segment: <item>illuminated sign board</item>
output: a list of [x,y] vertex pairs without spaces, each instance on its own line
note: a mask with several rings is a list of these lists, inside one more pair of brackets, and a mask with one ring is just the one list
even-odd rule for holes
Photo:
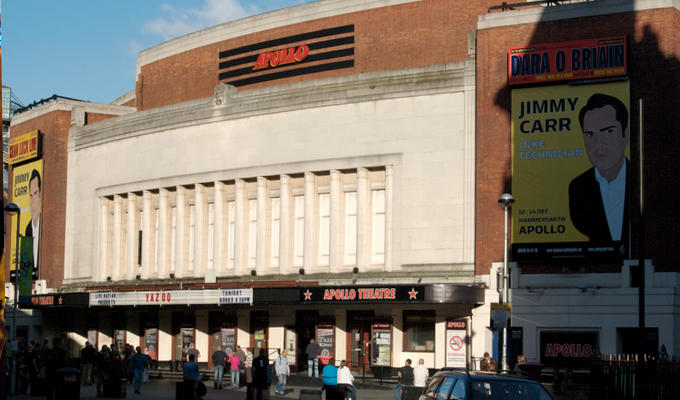
[[120,292],[91,292],[89,295],[89,302],[90,306],[111,306],[172,305],[213,304],[252,304],[253,294],[252,288],[245,289],[215,289],[193,290],[166,290],[144,291]]
[[565,42],[515,47],[508,48],[508,85],[529,84],[578,79],[592,79],[627,75],[627,67],[626,36],[581,40]]

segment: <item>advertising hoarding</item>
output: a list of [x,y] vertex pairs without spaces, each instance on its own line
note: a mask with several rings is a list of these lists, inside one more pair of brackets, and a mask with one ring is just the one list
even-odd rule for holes
[[467,335],[467,320],[461,319],[462,320],[447,321],[446,330],[446,367],[455,368],[463,368],[467,367],[467,344],[468,340]]
[[629,238],[629,138],[629,82],[623,81],[588,85],[575,86],[565,85],[512,89],[512,188],[516,200],[512,214],[512,243],[513,259],[525,261],[532,260],[583,258],[621,258],[627,254]]
[[[23,274],[25,280],[30,278],[37,279],[39,272],[39,250],[40,234],[42,223],[42,194],[44,185],[43,176],[43,160],[38,160],[13,167],[12,188],[11,186],[12,201],[20,207],[21,211],[19,225],[19,233],[22,238],[27,238],[25,242],[21,247],[20,258],[20,269],[28,273]],[[15,249],[17,245],[16,231],[17,227],[17,219],[12,217],[11,248]],[[11,277],[14,277],[16,262],[16,252],[11,252],[10,267]]]
[[626,36],[621,36],[614,37],[578,40],[574,41],[514,47],[508,49],[508,85],[542,83],[557,81],[625,76],[627,72],[627,65]]

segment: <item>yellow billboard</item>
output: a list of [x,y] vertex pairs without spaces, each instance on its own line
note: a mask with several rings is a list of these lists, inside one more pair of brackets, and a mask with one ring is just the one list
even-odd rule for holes
[[562,85],[512,89],[512,191],[516,200],[512,214],[512,229],[513,257],[517,260],[533,260],[603,257],[621,257],[627,254],[629,239],[629,192],[630,169],[629,154],[630,126],[629,83],[626,81],[587,85]]
[[[20,209],[19,233],[22,238],[22,242],[20,250],[20,261],[25,262],[20,268],[32,269],[32,278],[37,280],[39,265],[38,253],[42,220],[43,163],[42,159],[13,167],[11,192],[12,196],[12,202],[16,203]],[[16,265],[16,246],[17,218],[13,216],[11,231],[6,233],[12,237],[10,269],[13,278]],[[32,265],[26,265],[26,260],[33,260]]]

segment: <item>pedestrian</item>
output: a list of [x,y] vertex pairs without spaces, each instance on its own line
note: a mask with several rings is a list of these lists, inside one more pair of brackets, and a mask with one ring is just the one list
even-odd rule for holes
[[229,357],[230,370],[231,378],[231,389],[238,389],[240,384],[240,372],[239,368],[240,360],[237,352],[233,352]]
[[353,384],[354,378],[350,370],[346,364],[346,360],[342,360],[338,369],[337,376],[337,381],[338,387],[344,389],[343,393],[345,398],[349,398],[351,400],[356,400],[356,389]]
[[[239,346],[237,346],[237,354],[239,357],[239,378],[240,382],[247,382],[246,375],[246,365],[248,356],[244,350]],[[250,360],[252,363],[252,354],[250,354]]]
[[195,344],[193,342],[189,344],[189,348],[186,354],[186,361],[190,360],[189,359],[189,356],[193,354],[194,356],[195,361],[197,364],[200,358],[200,352],[199,350],[195,348]]
[[222,384],[224,369],[226,363],[227,355],[223,350],[219,349],[212,354],[212,361],[214,365],[214,389],[222,389]]
[[81,351],[81,359],[83,366],[83,385],[87,386],[93,384],[92,374],[96,360],[96,351],[89,341],[87,341],[84,348]]
[[338,389],[338,383],[337,379],[338,369],[335,365],[335,359],[330,357],[328,364],[323,367],[322,372],[322,381],[323,385],[322,390],[326,390],[326,400],[344,400],[344,393],[340,393]]
[[268,379],[268,361],[265,356],[265,350],[260,347],[258,356],[252,362],[252,386],[253,390],[252,397],[253,400],[269,400]]
[[308,376],[311,377],[312,375],[312,368],[314,371],[314,377],[317,378],[319,377],[319,370],[318,365],[319,361],[318,357],[321,351],[320,346],[316,343],[314,338],[311,338],[309,343],[306,348],[305,352],[307,356],[308,364]]
[[429,376],[429,371],[424,365],[424,359],[420,358],[418,365],[413,371],[414,377],[414,386],[419,387],[425,387],[427,383],[427,380]]
[[136,352],[130,359],[130,363],[133,370],[134,380],[134,393],[140,394],[141,386],[143,379],[145,368],[148,365],[147,356],[142,353],[141,347],[137,346],[136,348]]
[[483,358],[480,363],[480,370],[485,371],[495,371],[497,368],[497,363],[495,359],[491,358],[488,352],[484,352]]
[[277,384],[275,388],[275,393],[281,395],[285,395],[285,387],[287,378],[290,374],[290,369],[288,360],[287,356],[288,354],[285,348],[278,357],[275,362],[274,367],[277,378]]
[[97,397],[103,397],[104,380],[108,377],[108,366],[110,354],[110,351],[107,345],[102,345],[101,351],[97,353],[96,358],[96,374],[97,378],[96,383],[96,387]]
[[205,395],[206,391],[205,387],[201,381],[200,377],[199,366],[195,360],[195,356],[193,353],[188,355],[188,360],[183,367],[183,380],[185,383],[187,392],[184,394],[190,394],[189,400],[196,398],[201,399],[203,395]]
[[411,366],[411,360],[407,359],[404,366],[398,372],[398,376],[399,380],[393,388],[393,393],[396,400],[401,400],[402,396],[401,391],[403,386],[412,385],[414,384],[414,378],[413,369]]
[[54,395],[56,380],[56,371],[67,366],[67,352],[61,348],[61,340],[58,338],[53,338],[53,347],[49,351],[47,373],[47,400],[51,400]]

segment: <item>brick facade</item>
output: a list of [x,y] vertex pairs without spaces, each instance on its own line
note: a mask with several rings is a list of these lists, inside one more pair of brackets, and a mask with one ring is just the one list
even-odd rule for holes
[[[476,274],[487,274],[492,262],[503,260],[503,209],[496,201],[502,192],[511,192],[510,105],[511,91],[507,84],[507,64],[506,55],[508,47],[602,37],[626,35],[629,41],[629,76],[631,84],[631,161],[636,164],[638,126],[637,99],[642,97],[645,102],[644,128],[645,132],[645,233],[646,237],[645,256],[654,260],[657,271],[680,271],[675,255],[680,236],[676,226],[680,218],[680,208],[674,203],[680,194],[677,184],[677,171],[680,165],[677,155],[680,149],[680,119],[677,112],[680,108],[680,12],[675,9],[659,9],[655,10],[501,27],[480,30],[477,35],[477,89],[476,244]],[[638,219],[633,217],[632,257],[637,257],[638,239],[637,229]],[[620,265],[589,266],[589,270],[604,271],[620,270]],[[533,266],[522,271],[555,272],[555,266]],[[637,194],[633,193],[633,207],[637,207]],[[661,140],[658,133],[663,133]]]

